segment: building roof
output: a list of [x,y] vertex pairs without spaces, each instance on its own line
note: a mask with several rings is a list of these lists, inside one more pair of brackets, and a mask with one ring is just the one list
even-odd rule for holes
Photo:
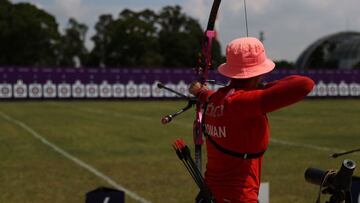
[[[341,32],[330,35],[324,37],[319,39],[306,48],[298,58],[296,62],[296,67],[302,69],[309,69],[326,68],[326,66],[330,66],[327,68],[336,69],[351,69],[360,63],[360,32]],[[314,60],[317,60],[317,63],[314,63]]]

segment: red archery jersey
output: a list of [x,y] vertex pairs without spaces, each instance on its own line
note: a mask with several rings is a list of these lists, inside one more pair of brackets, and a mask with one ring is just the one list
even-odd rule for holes
[[[210,135],[216,143],[227,149],[240,153],[258,153],[266,150],[268,146],[270,133],[268,119],[266,114],[301,100],[313,89],[314,83],[310,78],[302,76],[294,75],[274,82],[268,83],[264,88],[252,90],[240,89],[236,90],[229,86],[224,87],[215,92],[209,90],[201,91],[198,96],[201,102],[206,102],[210,98],[205,115],[205,129],[208,135]],[[263,157],[252,159],[246,159],[234,157],[219,151],[207,140],[207,148],[208,158],[205,175],[206,182],[215,196],[217,203],[257,203],[260,183],[261,168]]]

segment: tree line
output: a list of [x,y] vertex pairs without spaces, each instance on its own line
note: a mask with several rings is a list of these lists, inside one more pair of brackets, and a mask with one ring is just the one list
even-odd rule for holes
[[[198,20],[186,15],[180,6],[166,6],[157,11],[146,9],[137,12],[129,9],[124,9],[115,17],[109,14],[100,15],[95,25],[95,34],[90,38],[94,45],[91,49],[85,46],[89,27],[83,23],[79,22],[74,18],[69,19],[64,29],[60,33],[58,23],[52,14],[29,3],[13,3],[8,0],[0,0],[0,66],[5,66],[54,67],[137,67],[153,68],[164,67],[168,68],[187,67],[197,66],[198,56],[201,51],[201,41],[203,37],[203,29]],[[225,61],[222,55],[219,41],[215,39],[213,46],[213,58],[215,66]],[[285,61],[275,62],[284,67],[293,67],[293,63]]]
[[[107,14],[100,15],[95,26],[96,33],[90,37],[95,46],[90,50],[86,47],[85,43],[88,30],[88,26],[79,22],[74,18],[70,18],[63,32],[59,32],[59,26],[54,16],[47,12],[29,3],[12,3],[7,0],[0,0],[0,66],[10,65],[33,66],[59,66],[114,67],[192,67],[196,65],[198,54],[201,50],[200,44],[203,34],[203,30],[197,20],[185,14],[180,6],[165,6],[158,12],[148,9],[137,12],[127,9],[122,10],[117,17]],[[219,63],[222,58],[219,41],[215,40],[213,52],[214,61]]]

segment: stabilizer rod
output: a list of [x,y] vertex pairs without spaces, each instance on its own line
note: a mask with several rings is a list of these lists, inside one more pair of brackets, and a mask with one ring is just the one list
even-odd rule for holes
[[167,124],[171,122],[173,118],[181,114],[189,109],[195,105],[197,101],[195,97],[190,97],[183,94],[177,91],[165,86],[164,84],[160,83],[158,83],[157,86],[160,89],[164,89],[177,95],[184,99],[188,100],[188,104],[183,108],[176,112],[165,116],[161,119],[162,124]]
[[358,152],[360,151],[360,148],[356,149],[355,149],[348,151],[340,153],[335,153],[331,155],[333,156],[331,157],[336,158],[340,156],[343,156],[344,155],[353,153]]

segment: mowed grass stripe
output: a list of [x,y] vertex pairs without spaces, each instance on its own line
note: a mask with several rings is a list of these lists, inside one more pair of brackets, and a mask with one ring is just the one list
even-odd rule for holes
[[54,144],[49,141],[30,127],[24,123],[16,119],[15,119],[0,111],[0,115],[6,120],[12,123],[17,125],[22,128],[29,133],[35,138],[37,139],[61,155],[68,159],[72,161],[79,166],[87,170],[91,173],[107,182],[110,185],[120,190],[122,190],[128,195],[132,198],[142,203],[149,203],[151,202],[147,200],[140,196],[134,192],[127,189],[121,185],[116,182],[112,179],[101,172],[92,166],[88,164],[74,156],[70,154],[66,151]]

